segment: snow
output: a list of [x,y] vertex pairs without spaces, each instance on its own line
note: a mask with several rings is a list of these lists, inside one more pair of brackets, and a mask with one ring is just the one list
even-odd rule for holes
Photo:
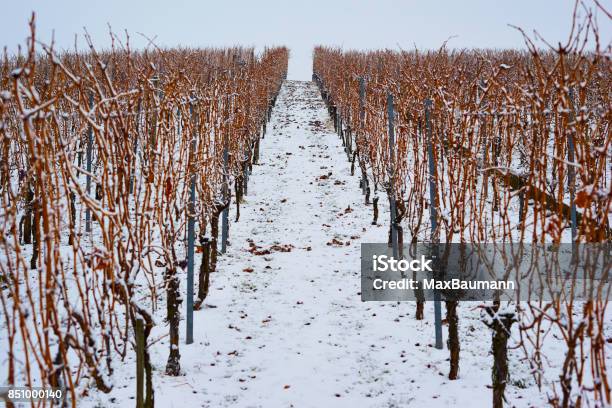
[[10,75],[14,78],[19,77],[23,71],[22,68],[16,68],[12,70]]
[[[172,378],[163,374],[168,354],[167,327],[163,323],[163,306],[154,318],[158,323],[150,338],[159,340],[150,346],[153,365],[156,407],[302,407],[491,406],[491,376],[490,335],[475,304],[459,304],[461,354],[459,380],[447,380],[449,351],[434,349],[433,304],[425,304],[425,320],[415,321],[415,303],[362,302],[360,295],[360,243],[387,241],[387,225],[371,225],[373,207],[364,205],[358,176],[350,176],[350,166],[315,85],[309,82],[285,81],[261,148],[260,165],[254,166],[239,222],[231,224],[228,252],[220,257],[217,272],[211,273],[211,291],[201,311],[194,312],[194,344],[184,344],[185,321],[181,320],[181,369],[184,375]],[[109,395],[93,390],[78,406],[132,406],[135,389],[135,354],[132,349],[123,364],[116,360],[112,383],[116,385]],[[511,407],[545,406],[546,395],[537,389],[521,351],[509,351],[511,379],[505,393]],[[555,343],[551,361],[562,361],[562,348]],[[253,244],[272,253],[259,256],[248,251]],[[379,220],[388,220],[387,204],[381,200]],[[187,278],[181,270],[181,294]],[[552,366],[551,377],[560,372]],[[287,253],[273,248],[291,248]]]

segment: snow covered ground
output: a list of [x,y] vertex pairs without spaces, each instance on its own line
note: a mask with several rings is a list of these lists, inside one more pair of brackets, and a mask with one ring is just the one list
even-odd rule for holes
[[[445,407],[454,406],[485,407],[491,405],[491,379],[490,332],[479,319],[476,303],[462,303],[459,307],[461,351],[460,379],[448,381],[448,351],[434,349],[433,306],[429,302],[425,309],[426,321],[414,320],[414,303],[362,302],[360,298],[360,243],[386,241],[388,212],[381,198],[380,226],[371,226],[372,208],[364,205],[357,176],[350,176],[350,166],[315,85],[309,82],[285,81],[261,148],[261,163],[254,168],[239,222],[231,224],[229,252],[220,258],[217,272],[211,275],[211,292],[203,309],[194,313],[194,344],[180,344],[182,376],[170,377],[163,375],[168,352],[167,336],[152,346],[156,407]],[[133,406],[135,386],[134,352],[124,364],[115,362],[114,389],[109,395],[93,392],[79,406]],[[520,360],[522,351],[510,351],[511,381],[506,393],[511,405],[521,407],[546,405],[545,395],[537,390],[527,368]],[[151,339],[166,335],[161,309]],[[268,255],[255,255],[249,252],[253,244],[262,250],[275,246]],[[181,337],[185,334],[184,319],[181,323]]]

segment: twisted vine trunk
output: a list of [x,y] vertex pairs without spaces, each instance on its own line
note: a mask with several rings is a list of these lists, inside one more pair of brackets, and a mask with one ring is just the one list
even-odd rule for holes
[[244,177],[241,175],[236,178],[235,184],[236,208],[236,215],[235,222],[238,222],[240,217],[240,202],[242,201]]
[[39,254],[40,246],[40,239],[39,232],[41,213],[38,201],[34,198],[32,208],[33,206],[33,224],[32,229],[33,243],[33,247],[32,256],[30,264],[30,269],[37,269],[37,262]]
[[68,244],[73,246],[74,242],[75,234],[74,234],[76,223],[76,207],[75,202],[76,198],[74,192],[70,192],[70,202],[69,211],[71,228],[70,229]]
[[493,408],[502,408],[505,400],[504,394],[509,374],[507,355],[508,349],[507,345],[510,333],[511,326],[515,320],[514,313],[508,313],[500,314],[499,309],[500,305],[499,301],[495,301],[492,307],[486,309],[487,313],[492,317],[492,323],[488,326],[493,330],[492,341],[492,352],[493,356],[492,377],[493,401]]
[[28,189],[26,195],[25,213],[22,219],[23,225],[23,240],[24,244],[32,244],[32,238],[33,206],[34,194],[31,185],[28,185]]
[[447,312],[446,316],[448,324],[448,343],[447,343],[450,353],[450,370],[448,376],[450,380],[458,379],[460,351],[460,344],[458,330],[458,326],[457,301],[446,301],[446,308]]
[[179,334],[180,311],[178,306],[182,303],[179,292],[179,283],[176,268],[172,266],[166,267],[167,303],[167,320],[169,324],[169,330],[170,352],[166,367],[166,374],[172,376],[178,376],[180,372]]
[[211,231],[210,254],[210,271],[212,272],[216,271],[217,258],[218,254],[218,247],[217,242],[218,244],[219,230],[219,219],[220,211],[213,211],[211,218]]
[[493,397],[493,408],[503,408],[504,395],[508,373],[507,350],[507,342],[508,338],[507,333],[503,330],[494,330],[492,341],[493,363],[492,373]]
[[397,223],[396,229],[398,245],[398,254],[400,259],[404,259],[404,253],[403,249],[404,237],[403,227]]
[[376,195],[373,199],[373,218],[372,225],[377,225],[378,221],[379,212],[378,205],[379,197]]
[[567,346],[567,350],[562,370],[560,377],[560,381],[562,393],[561,407],[565,408],[574,407],[579,407],[580,405],[579,401],[580,397],[578,397],[577,401],[572,401],[572,397],[571,393],[572,387],[573,372],[577,370],[575,359],[576,359],[576,351],[575,351],[579,338],[582,337],[585,326],[584,320],[583,322],[579,323],[575,332],[571,332],[566,341]]
[[251,156],[251,160],[249,160],[249,171],[252,172],[253,170],[253,165],[258,163],[259,157],[259,142],[260,138],[258,134],[255,140],[252,144],[251,152],[252,151],[253,152]]
[[[146,387],[145,395],[144,408],[154,408],[154,391],[152,378],[153,378],[151,361],[148,346],[148,339],[154,325],[153,320],[149,313],[138,307],[132,314],[132,326],[136,328],[136,319],[141,318],[144,322],[144,355],[145,383]],[[135,317],[137,313],[139,317]]]
[[[416,320],[423,320],[424,318],[424,291],[420,284],[417,289],[414,289],[415,293],[415,296],[417,300],[416,302],[415,317]],[[417,273],[413,271],[413,280],[417,280]]]
[[206,238],[201,237],[200,242],[203,252],[202,260],[200,266],[199,272],[198,287],[198,299],[195,304],[195,308],[199,309],[206,298],[208,294],[209,290],[210,268],[210,241]]
[[217,203],[214,208],[212,212],[211,219],[211,234],[212,236],[211,240],[210,261],[210,272],[215,272],[216,268],[218,255],[219,227],[219,219],[221,214],[226,207],[229,206],[229,200],[226,204],[221,204]]

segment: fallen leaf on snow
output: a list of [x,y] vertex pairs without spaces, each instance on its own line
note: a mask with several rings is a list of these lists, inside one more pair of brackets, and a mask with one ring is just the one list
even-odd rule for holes
[[335,238],[334,237],[331,241],[327,242],[326,246],[344,246],[345,244],[345,243]]

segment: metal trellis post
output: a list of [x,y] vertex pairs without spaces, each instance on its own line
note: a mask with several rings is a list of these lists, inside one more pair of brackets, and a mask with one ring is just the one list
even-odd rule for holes
[[[190,196],[190,200],[188,208],[188,235],[187,258],[187,275],[186,328],[186,344],[193,344],[193,306],[194,302],[193,298],[194,286],[194,272],[195,226],[195,191],[196,173],[193,168],[194,164],[194,159],[196,148],[196,141],[195,134],[192,133],[191,150],[192,161],[191,161]],[[190,114],[193,119],[193,107],[190,103]]]
[[[436,197],[437,195],[437,190],[435,178],[435,164],[433,152],[432,137],[431,120],[430,116],[432,104],[432,100],[428,99],[425,102],[425,114],[427,138],[428,150],[430,197],[430,211],[431,233],[433,248],[434,266],[437,262],[438,249],[437,246],[438,242]],[[441,300],[439,290],[434,290],[434,303],[435,337],[435,346],[438,350],[443,348],[441,315]],[[437,267],[434,271],[437,272]]]

